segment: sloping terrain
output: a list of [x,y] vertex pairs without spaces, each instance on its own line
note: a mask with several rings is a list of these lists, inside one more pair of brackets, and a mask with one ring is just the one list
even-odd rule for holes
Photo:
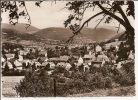
[[7,29],[13,29],[17,31],[19,31],[25,33],[35,31],[35,32],[39,30],[39,29],[31,25],[26,29],[25,27],[28,26],[24,23],[19,23],[15,25],[16,26],[6,23],[2,23],[1,26],[2,24],[2,28]]
[[122,33],[119,33],[107,40],[106,42],[112,42],[116,40],[114,39],[119,39],[117,40],[121,41],[125,40],[125,36],[126,36],[125,32],[120,32]]
[[[75,38],[78,37],[85,37],[94,41],[96,41],[101,42],[106,40],[104,39],[108,39],[117,34],[116,31],[103,28],[98,28],[94,30],[95,29],[87,28],[83,28],[80,35],[79,33]],[[71,30],[68,28],[63,28],[53,27],[49,27],[51,28],[46,28],[39,31],[35,33],[34,34],[44,38],[47,39],[63,40],[64,41],[68,40],[70,36],[71,37],[73,35]]]
[[17,39],[18,38],[26,40],[36,40],[37,38],[38,37],[32,34],[30,34],[23,32],[12,29],[10,29],[2,28],[2,37],[6,38],[10,38]]

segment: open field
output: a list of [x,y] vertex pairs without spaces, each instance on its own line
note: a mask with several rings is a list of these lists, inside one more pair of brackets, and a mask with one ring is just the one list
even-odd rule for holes
[[16,95],[17,95],[15,90],[13,89],[18,82],[19,84],[20,80],[25,76],[3,76],[2,79],[2,97],[16,97]]

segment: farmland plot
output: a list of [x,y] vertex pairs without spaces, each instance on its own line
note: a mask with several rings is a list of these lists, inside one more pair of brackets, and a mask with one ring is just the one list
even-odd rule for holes
[[2,97],[17,97],[17,94],[15,90],[14,89],[15,85],[20,82],[20,80],[25,76],[6,76],[2,77],[2,83],[1,81],[2,85]]

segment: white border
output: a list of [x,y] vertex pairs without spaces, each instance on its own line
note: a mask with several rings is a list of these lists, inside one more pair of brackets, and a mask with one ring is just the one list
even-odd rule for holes
[[38,99],[41,100],[39,99],[43,100],[47,100],[45,99],[50,100],[58,99],[62,100],[67,99],[65,100],[70,99],[77,99],[84,100],[82,99],[93,100],[91,99],[96,100],[104,99],[109,100],[113,99],[124,100],[128,100],[133,99],[134,100],[138,100],[137,96],[138,94],[137,90],[138,90],[137,82],[138,72],[138,56],[137,58],[138,54],[138,46],[137,48],[138,42],[138,33],[137,35],[138,31],[138,3],[136,0],[135,3],[135,51],[136,49],[135,56],[135,67],[136,81],[136,96],[132,97],[83,97],[79,98],[81,97],[70,98],[68,97],[64,98],[60,97],[52,98],[48,97],[50,98],[0,98],[3,100],[25,100],[23,99],[28,100],[35,100],[33,99],[38,100]]

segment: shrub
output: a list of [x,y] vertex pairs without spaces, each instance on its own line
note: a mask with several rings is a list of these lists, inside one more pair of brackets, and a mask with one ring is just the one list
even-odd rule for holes
[[[127,73],[118,75],[117,75],[113,73],[117,71],[115,70],[111,70],[111,68],[105,68],[105,70],[103,66],[103,68],[91,68],[95,70],[90,72],[72,72],[71,75],[67,75],[70,74],[62,68],[59,68],[55,69],[53,76],[55,77],[56,75],[56,84],[57,96],[65,96],[75,94],[90,92],[95,90],[96,89],[105,89],[110,88],[117,87],[121,85],[122,86],[134,85],[135,83],[135,78],[133,68],[127,68]],[[54,92],[53,80],[52,76],[48,76],[46,71],[43,68],[40,73],[41,74],[37,74],[33,71],[31,72],[27,72],[24,79],[15,87],[15,89],[20,96],[23,97],[46,97],[53,96]],[[120,72],[121,73],[119,70],[118,73]]]
[[34,74],[36,73],[32,72],[28,72],[27,74],[26,72],[25,78],[22,80],[21,80],[19,84],[15,86],[15,89],[17,93],[18,94],[22,97],[42,97],[46,96],[45,97],[49,96],[53,96],[53,83],[52,79],[46,76],[39,76]]
[[120,69],[119,70],[119,71],[121,75],[121,76],[115,78],[115,82],[121,85],[122,86],[130,86],[135,84],[135,79],[134,66],[134,62],[129,62],[125,64],[124,64],[122,68]]

